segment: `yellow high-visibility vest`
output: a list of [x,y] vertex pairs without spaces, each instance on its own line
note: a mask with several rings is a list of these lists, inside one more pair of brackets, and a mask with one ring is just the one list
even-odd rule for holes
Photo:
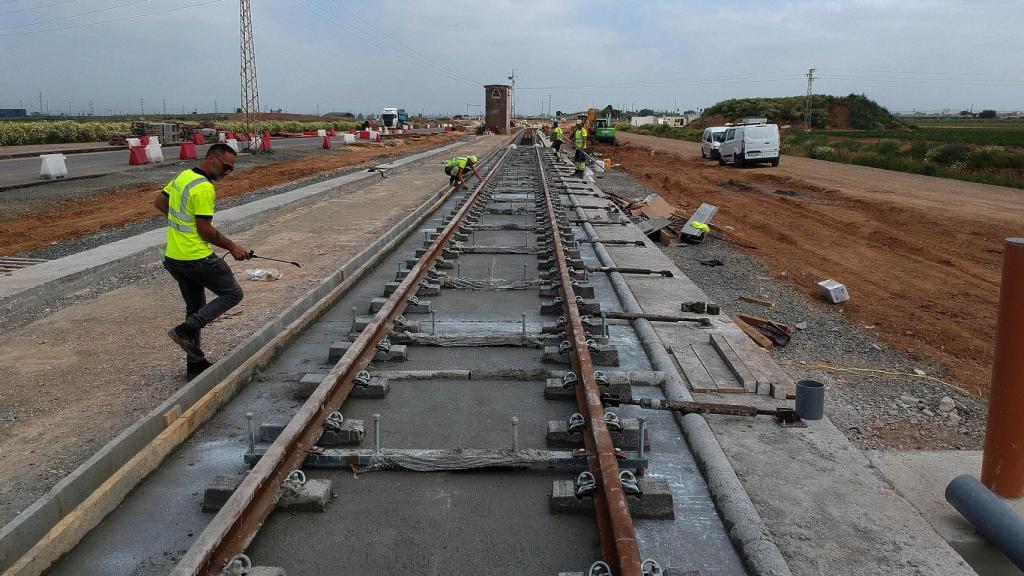
[[164,187],[164,191],[168,196],[168,223],[165,256],[177,260],[197,260],[206,257],[214,253],[210,243],[201,238],[196,229],[196,216],[213,216],[215,208],[215,188],[206,177],[190,169],[182,172]]
[[586,140],[588,136],[588,132],[585,127],[580,127],[574,132],[575,146],[578,149],[586,149]]

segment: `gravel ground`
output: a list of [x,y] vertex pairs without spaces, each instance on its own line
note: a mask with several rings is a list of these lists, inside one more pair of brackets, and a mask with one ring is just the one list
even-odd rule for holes
[[[863,449],[981,449],[988,403],[979,398],[962,393],[951,386],[921,377],[917,373],[943,380],[947,378],[942,367],[933,365],[923,358],[910,358],[880,342],[869,326],[853,326],[842,313],[842,308],[823,301],[812,301],[789,285],[771,277],[763,262],[755,256],[743,253],[717,236],[699,245],[681,245],[662,248],[681,270],[729,313],[741,313],[764,317],[789,324],[806,323],[806,329],[798,330],[788,346],[774,349],[772,355],[794,380],[813,379],[826,384],[826,412],[836,425]],[[642,197],[654,192],[626,174],[614,172],[597,176],[597,184],[604,190],[626,196]],[[876,370],[905,374],[900,376],[840,371],[815,367],[816,365]],[[773,301],[774,309],[737,300],[740,294]],[[714,259],[724,265],[711,267],[699,262]]]

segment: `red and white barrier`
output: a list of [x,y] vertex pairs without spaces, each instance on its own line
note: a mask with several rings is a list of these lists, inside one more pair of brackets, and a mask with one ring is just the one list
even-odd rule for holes
[[180,146],[179,160],[193,160],[197,159],[196,144],[193,142],[182,142]]
[[205,138],[201,132],[197,132],[193,134],[192,143],[196,145],[201,145],[205,144]]
[[264,131],[260,143],[260,151],[272,151],[271,136],[270,131]]
[[145,165],[149,163],[145,146],[138,145],[136,146],[132,146],[128,149],[130,150],[129,165]]
[[323,149],[332,149],[332,145],[331,138],[325,134],[323,137],[322,146]]

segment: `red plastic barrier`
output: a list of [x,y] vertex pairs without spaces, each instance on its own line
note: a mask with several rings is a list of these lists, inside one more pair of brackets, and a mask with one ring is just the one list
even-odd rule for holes
[[352,134],[356,134],[356,129],[352,128],[350,130],[349,128],[349,133]]
[[451,132],[453,131],[452,127],[449,126],[444,128],[444,132]]
[[317,135],[317,132],[315,131],[304,131],[302,134],[306,136],[313,136]]
[[261,151],[272,151],[271,136],[270,131],[265,131],[262,136],[261,143]]
[[328,137],[329,136],[332,137],[336,136],[336,132],[332,127],[331,129],[327,129],[326,133]]
[[193,160],[197,159],[196,145],[192,142],[182,142],[180,145],[180,149],[179,160]]
[[141,136],[140,137],[140,142],[142,146],[148,146],[148,145],[150,141],[150,137],[147,135],[143,135]]
[[331,149],[332,147],[331,137],[329,136],[325,136],[323,137],[323,141],[322,148],[325,149]]
[[205,144],[205,138],[201,132],[197,132],[193,134],[192,140],[193,144],[197,145],[201,145]]
[[145,146],[136,146],[134,147],[130,147],[130,152],[129,165],[144,165],[148,164],[148,159],[145,150]]

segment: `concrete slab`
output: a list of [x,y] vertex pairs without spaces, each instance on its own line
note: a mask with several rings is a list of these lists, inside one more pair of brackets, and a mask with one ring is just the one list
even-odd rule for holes
[[[976,533],[973,528],[944,498],[945,488],[952,479],[962,474],[980,475],[982,451],[949,451],[893,452],[872,451],[867,453],[869,459],[895,491],[908,500],[938,534],[966,560],[980,576],[1016,576],[1024,573],[1010,562],[1003,554],[989,544]],[[1004,501],[1019,514],[1024,514],[1024,499]]]

